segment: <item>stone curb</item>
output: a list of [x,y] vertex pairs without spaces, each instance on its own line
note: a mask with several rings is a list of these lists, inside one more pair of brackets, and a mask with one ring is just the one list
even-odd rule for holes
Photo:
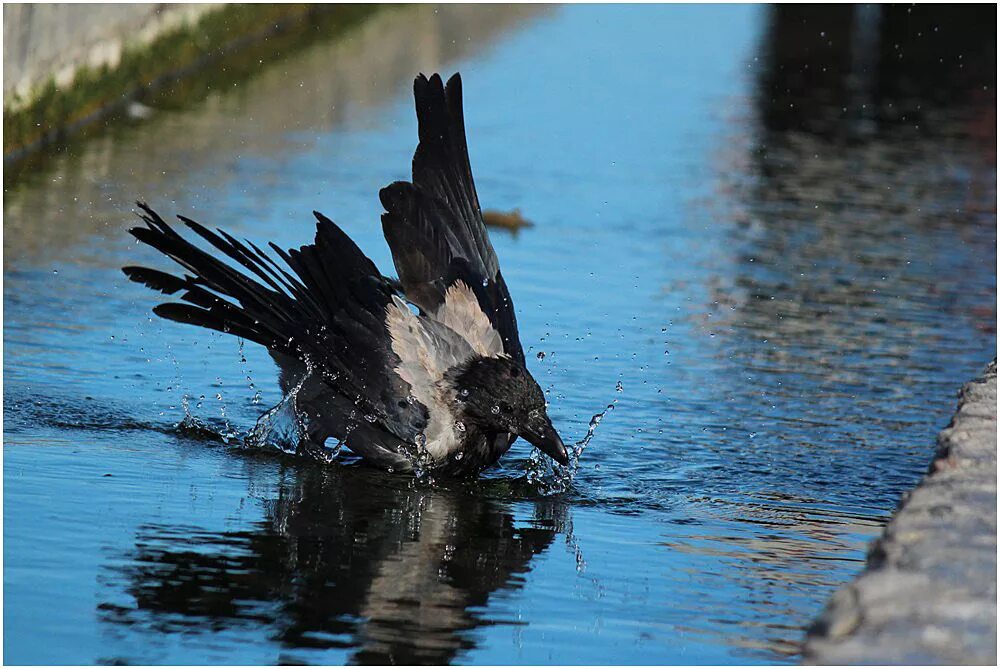
[[966,384],[960,392],[958,408],[949,426],[939,433],[937,454],[926,476],[916,488],[904,496],[899,509],[870,550],[867,567],[861,575],[835,593],[824,612],[808,631],[803,650],[803,663],[831,665],[868,664],[962,664],[997,665],[997,377],[995,358],[980,377]]

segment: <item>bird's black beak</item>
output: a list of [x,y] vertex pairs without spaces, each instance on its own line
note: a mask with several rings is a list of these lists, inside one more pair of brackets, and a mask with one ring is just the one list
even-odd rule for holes
[[569,465],[569,460],[567,451],[560,437],[554,428],[549,418],[543,413],[539,412],[536,416],[529,419],[526,425],[522,426],[519,435],[563,466]]

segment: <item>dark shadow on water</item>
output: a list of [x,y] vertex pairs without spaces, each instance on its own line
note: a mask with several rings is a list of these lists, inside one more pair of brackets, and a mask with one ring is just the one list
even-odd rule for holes
[[[760,406],[810,399],[799,409],[817,413],[795,417],[826,428],[825,439],[842,437],[845,445],[927,417],[922,400],[942,391],[919,386],[923,377],[949,369],[958,383],[991,356],[962,340],[942,336],[941,323],[926,317],[928,307],[963,322],[984,341],[995,339],[996,275],[966,267],[990,268],[996,264],[996,145],[995,122],[996,43],[995,6],[904,7],[812,6],[772,6],[763,42],[751,123],[742,124],[721,169],[720,189],[733,209],[723,214],[733,222],[734,253],[712,295],[718,314],[714,329],[735,339],[730,353],[757,379],[780,379]],[[911,398],[892,415],[880,415],[888,397],[902,392]],[[815,435],[815,428],[788,427],[789,434]],[[858,416],[868,416],[862,428],[849,435]],[[963,355],[978,360],[963,371]]]
[[123,590],[134,604],[125,606],[106,601],[97,606],[100,619],[112,628],[139,628],[141,633],[198,635],[245,627],[262,628],[289,655],[281,661],[295,661],[296,650],[351,649],[349,662],[368,664],[446,664],[475,646],[475,628],[497,622],[484,619],[478,612],[495,593],[520,587],[533,557],[545,550],[564,529],[566,509],[557,501],[538,501],[531,522],[516,522],[508,504],[455,490],[417,485],[412,481],[370,470],[297,465],[282,470],[283,482],[276,497],[261,500],[265,517],[245,530],[215,533],[189,525],[145,525],[138,530],[134,548],[104,577],[111,590]]
[[857,141],[904,126],[915,134],[943,135],[958,122],[988,121],[980,115],[995,115],[996,53],[996,5],[839,5],[783,5],[771,7],[762,53],[764,63],[758,101],[763,126],[770,132],[805,132],[828,139]]

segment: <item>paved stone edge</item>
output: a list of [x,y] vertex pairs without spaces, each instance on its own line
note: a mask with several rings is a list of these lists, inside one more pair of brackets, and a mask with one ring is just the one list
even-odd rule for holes
[[871,546],[865,571],[834,594],[827,607],[807,633],[803,650],[803,664],[997,664],[997,375],[995,358],[986,368],[982,376],[966,384],[959,393],[958,407],[950,424],[938,435],[936,456],[922,482],[908,494],[878,540]]

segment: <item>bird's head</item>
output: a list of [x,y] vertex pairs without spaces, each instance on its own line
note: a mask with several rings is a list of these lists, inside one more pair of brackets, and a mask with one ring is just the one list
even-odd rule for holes
[[505,357],[477,357],[455,369],[448,375],[455,390],[456,404],[464,419],[487,432],[517,434],[563,465],[568,465],[568,452],[546,413],[546,403],[542,391],[524,365]]

